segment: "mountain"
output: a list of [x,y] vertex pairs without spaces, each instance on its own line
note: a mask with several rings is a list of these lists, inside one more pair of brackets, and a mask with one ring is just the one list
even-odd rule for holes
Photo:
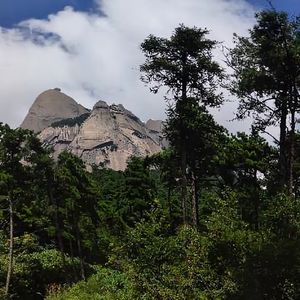
[[41,131],[52,124],[53,122],[62,120],[68,118],[74,118],[89,112],[89,110],[85,108],[70,97],[61,92],[60,88],[56,88],[45,91],[38,96],[29,110],[29,112],[20,126],[21,128],[26,129],[32,130],[36,133]]
[[[54,158],[56,158],[64,149],[80,157],[89,166],[94,165],[101,168],[111,168],[115,170],[125,170],[127,159],[132,156],[145,156],[160,152],[164,146],[161,136],[162,122],[150,120],[145,124],[136,116],[120,104],[118,105],[114,104],[110,105],[103,101],[98,101],[90,111],[78,104],[71,98],[65,95],[61,97],[62,92],[55,90],[49,90],[40,95],[31,108],[28,115],[22,124],[22,128],[33,129],[25,126],[34,124],[36,132],[46,124],[49,125],[40,132],[38,136],[45,146],[50,146],[54,148]],[[29,117],[33,117],[33,112],[39,112],[39,121],[28,123]],[[49,92],[53,100],[49,105]],[[62,111],[58,110],[64,110],[66,117],[63,117]],[[42,102],[46,98],[46,105]],[[44,108],[41,112],[40,106]],[[49,108],[49,113],[45,107]]]

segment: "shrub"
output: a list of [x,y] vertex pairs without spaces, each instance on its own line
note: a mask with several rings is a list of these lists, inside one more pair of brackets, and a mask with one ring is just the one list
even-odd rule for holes
[[132,284],[126,274],[113,270],[107,268],[103,268],[98,266],[99,267],[95,267],[96,274],[92,275],[86,282],[82,281],[75,284],[70,288],[50,294],[46,299],[49,300],[113,300],[123,300],[134,299],[132,291]]
[[[35,299],[38,292],[45,296],[47,286],[52,285],[60,285],[65,282],[65,278],[62,267],[61,258],[61,254],[55,249],[48,249],[40,252],[26,253],[20,253],[15,255],[14,268],[14,274],[12,280],[11,289],[10,293],[13,295],[13,299]],[[79,267],[80,263],[78,258],[72,258],[66,257],[68,272],[73,275],[74,279],[79,278]],[[7,254],[0,256],[0,289],[4,287],[6,276],[8,260]],[[0,298],[1,300],[1,293]]]

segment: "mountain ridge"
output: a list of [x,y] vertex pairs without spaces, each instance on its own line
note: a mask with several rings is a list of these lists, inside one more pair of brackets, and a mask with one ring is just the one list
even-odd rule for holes
[[[62,151],[66,150],[80,157],[89,167],[94,166],[101,168],[111,168],[115,170],[125,170],[127,161],[131,156],[137,156],[144,157],[161,151],[165,146],[162,137],[162,121],[158,120],[150,120],[145,124],[135,115],[121,104],[115,104],[109,105],[104,101],[100,100],[94,104],[92,111],[84,108],[73,99],[67,96],[60,97],[61,90],[48,90],[39,95],[29,111],[21,126],[22,128],[30,129],[25,125],[35,125],[35,129],[42,128],[42,124],[48,124],[38,135],[45,147],[54,147],[53,157],[57,158]],[[59,109],[64,111],[64,115],[69,117],[62,118],[62,112],[58,116],[52,113]],[[34,119],[31,123],[27,120],[36,115],[40,118],[35,124]],[[56,94],[59,100],[54,99],[52,106],[48,105]],[[41,106],[44,108],[50,106],[50,113],[46,109],[39,111]],[[50,100],[44,98],[50,93]],[[43,106],[43,99],[47,104]],[[65,102],[66,108],[62,107]],[[43,121],[43,113],[45,117]]]

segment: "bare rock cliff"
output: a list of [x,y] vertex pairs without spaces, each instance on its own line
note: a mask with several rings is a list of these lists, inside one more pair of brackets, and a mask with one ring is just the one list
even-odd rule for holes
[[[58,118],[53,112],[59,108],[50,108],[51,113],[44,113],[43,116],[48,115],[47,120],[51,121],[52,126],[48,126],[38,135],[45,146],[50,146],[54,147],[54,159],[64,150],[67,150],[83,159],[89,166],[95,165],[101,168],[111,168],[115,170],[125,170],[127,159],[132,156],[145,156],[160,152],[163,148],[160,127],[156,125],[155,130],[147,127],[142,121],[131,112],[125,109],[121,104],[117,105],[109,105],[103,101],[98,101],[90,112],[85,109],[79,110],[77,106],[73,106],[73,113],[69,114],[70,110],[66,113],[64,119],[61,113]],[[53,100],[51,106],[57,104],[61,105],[61,101]],[[57,118],[62,121],[53,123]],[[41,124],[39,128],[44,127],[45,122]],[[27,116],[22,125],[28,121]],[[55,91],[55,95],[61,92]],[[37,131],[37,126],[34,130]]]
[[90,111],[79,104],[73,99],[65,94],[61,92],[59,88],[55,88],[46,91],[40,94],[34,102],[25,118],[20,127],[24,129],[28,129],[34,131],[35,133],[40,132],[44,129],[49,126],[54,122],[62,120],[68,118],[75,118]]

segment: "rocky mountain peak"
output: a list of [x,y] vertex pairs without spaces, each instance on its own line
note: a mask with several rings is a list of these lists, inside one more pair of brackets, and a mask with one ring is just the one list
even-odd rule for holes
[[105,101],[99,100],[93,107],[93,111],[100,109],[108,109],[109,107],[107,103]]
[[39,137],[45,146],[50,146],[54,148],[54,159],[63,151],[66,150],[80,157],[89,166],[96,166],[100,168],[111,168],[115,170],[125,170],[127,161],[131,156],[144,156],[153,154],[161,151],[163,147],[163,143],[160,130],[154,130],[150,128],[152,123],[148,127],[135,115],[121,104],[116,104],[108,105],[105,101],[99,100],[93,107],[92,111],[85,108],[57,88],[55,89],[46,91],[38,96],[21,126],[25,128],[40,132]]
[[63,93],[61,91],[59,88],[53,88],[45,91],[38,96],[29,110],[29,112],[20,126],[22,128],[31,130],[35,132],[40,132],[44,129],[49,126],[53,123],[67,118],[74,118],[86,113],[90,111],[81,105],[77,103],[74,99]]

